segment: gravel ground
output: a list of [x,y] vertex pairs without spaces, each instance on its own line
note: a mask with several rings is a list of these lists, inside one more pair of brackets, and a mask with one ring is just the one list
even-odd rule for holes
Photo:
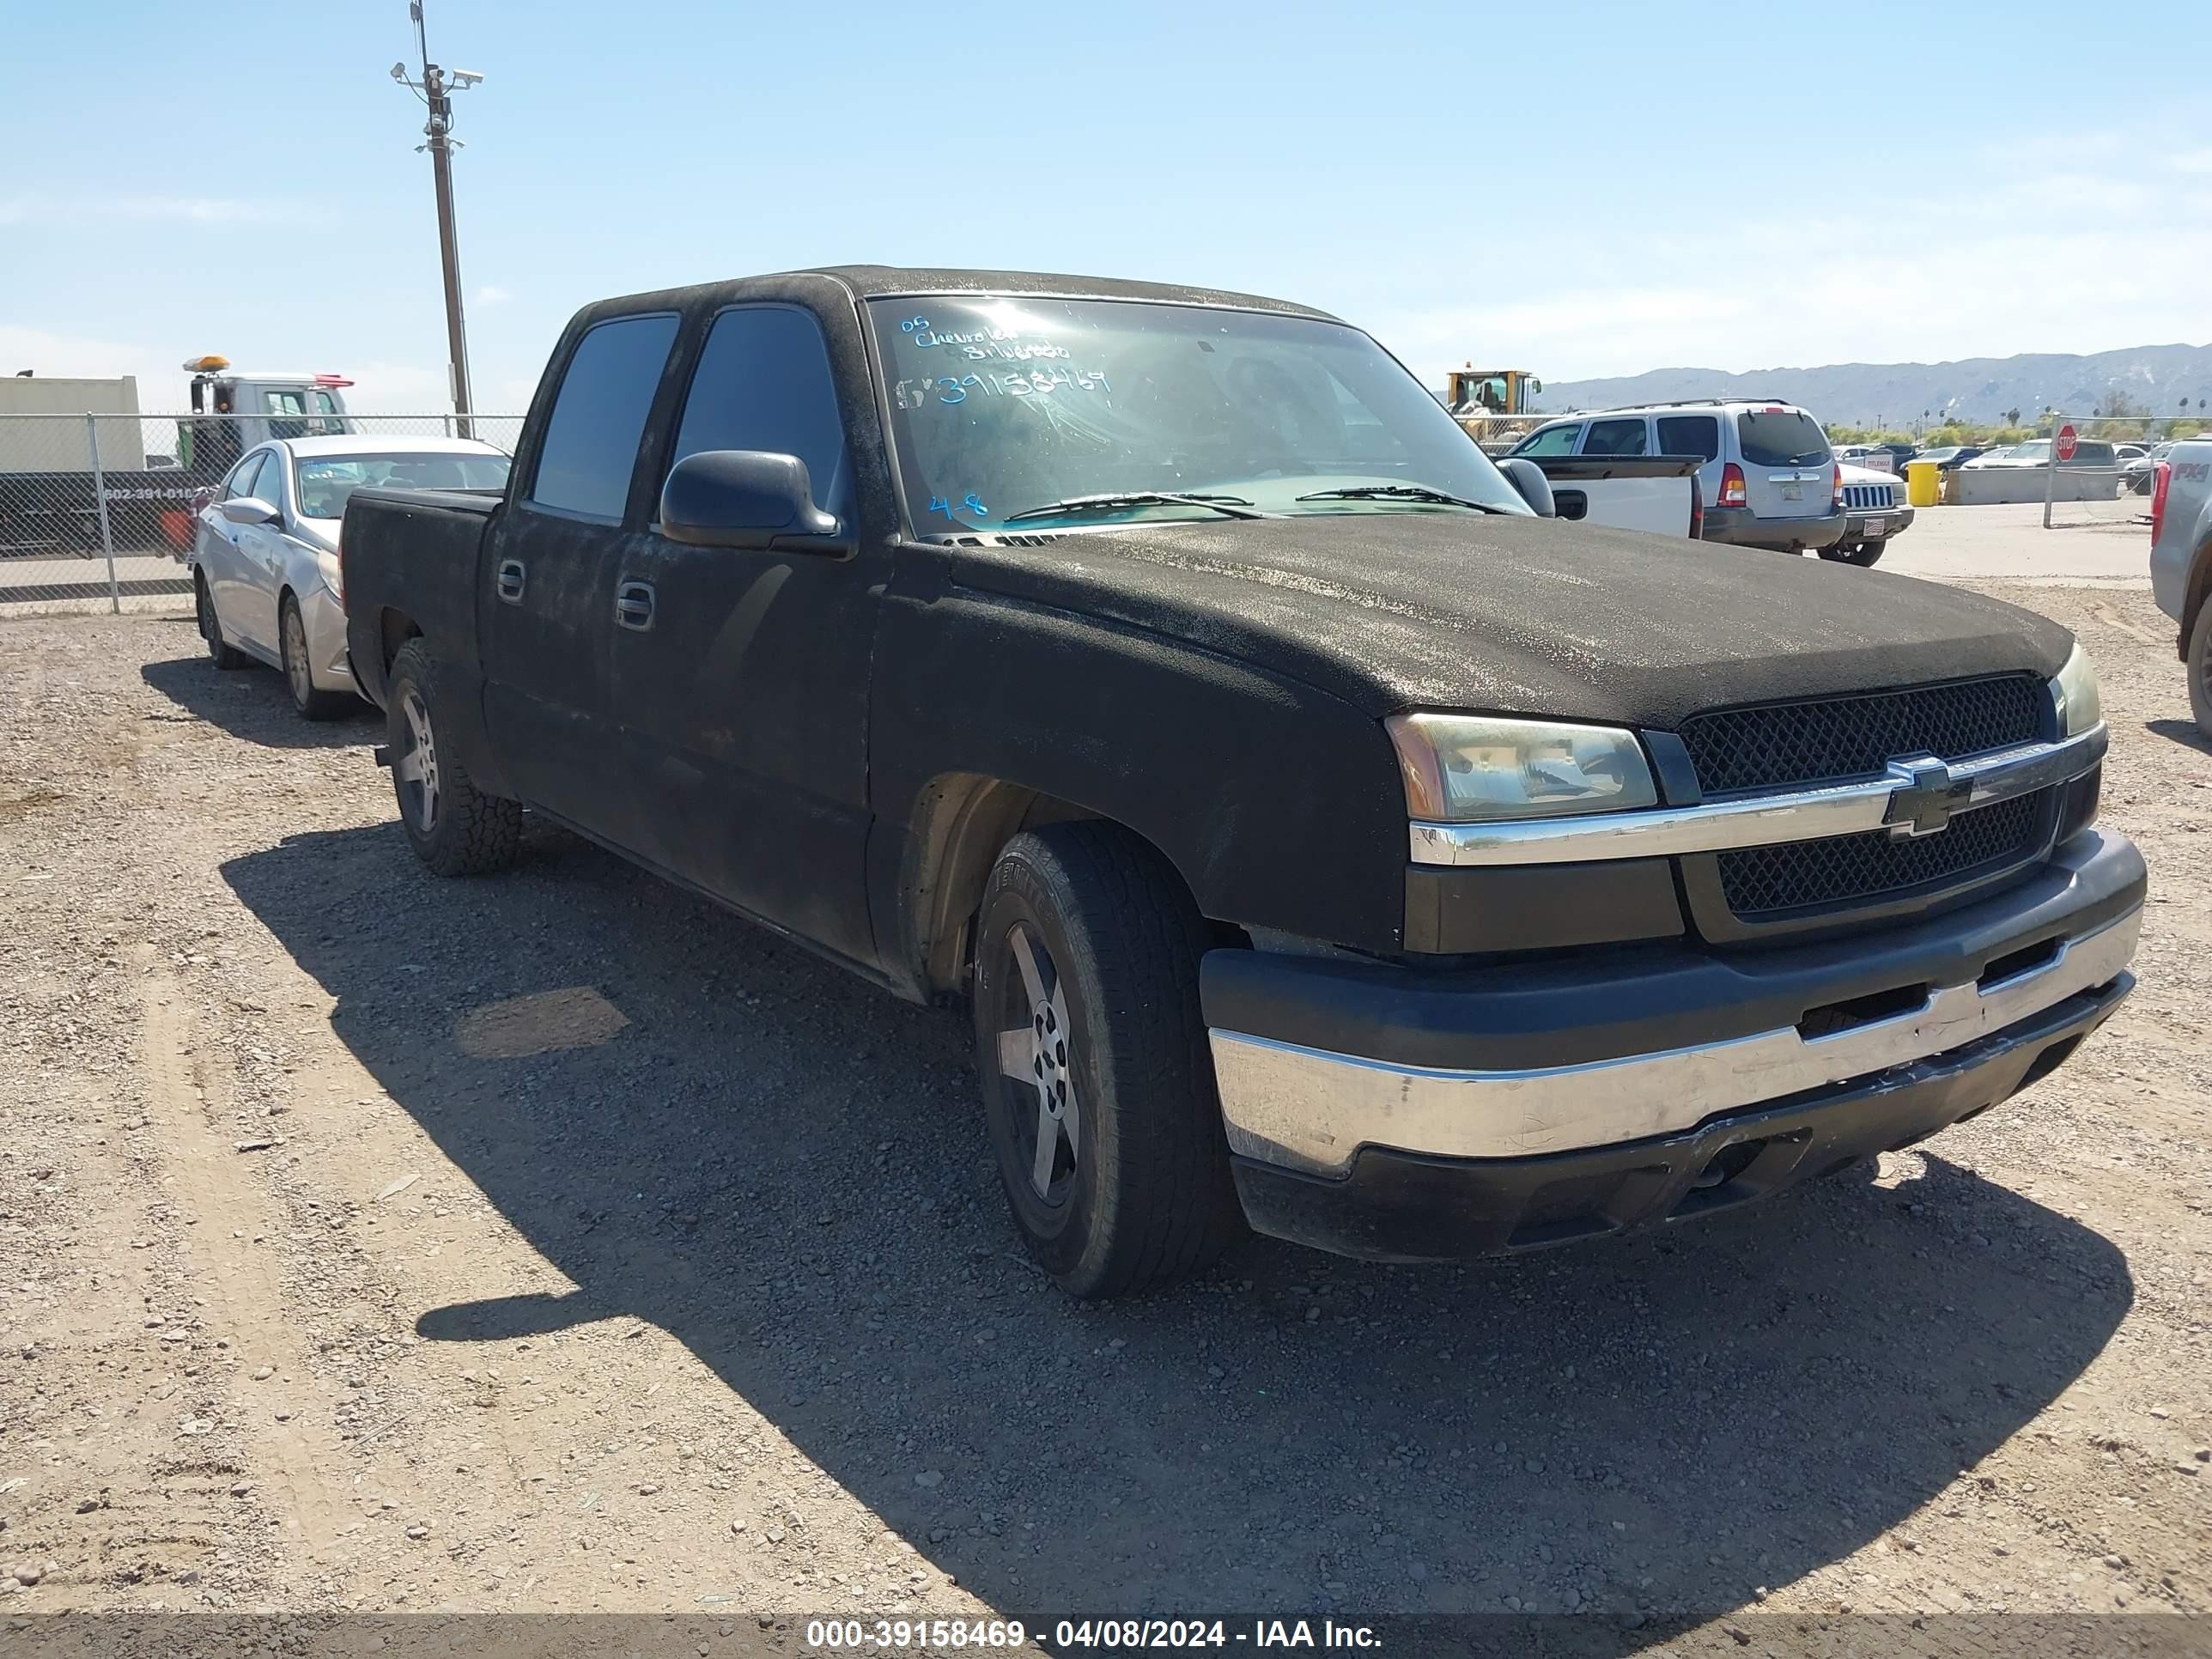
[[2205,1610],[2212,1577],[2212,1156],[2203,1114],[2212,1084],[2212,751],[2191,729],[2169,626],[2139,590],[2010,589],[2081,632],[2101,665],[2113,739],[2104,818],[2141,841],[2154,872],[2135,999],[2069,1067],[2008,1106],[1866,1171],[1674,1232],[1463,1267],[1385,1269],[1254,1241],[1201,1284],[1107,1309],[1069,1304],[1025,1264],[1002,1209],[957,1017],[907,1007],[561,833],[533,829],[517,871],[483,882],[436,884],[414,864],[368,751],[377,725],[297,721],[273,673],[214,672],[185,620],[107,617],[0,623],[0,1607],[755,1612],[1342,1613],[1597,1610],[1626,1624],[1721,1617],[1756,1603],[1804,1612]]

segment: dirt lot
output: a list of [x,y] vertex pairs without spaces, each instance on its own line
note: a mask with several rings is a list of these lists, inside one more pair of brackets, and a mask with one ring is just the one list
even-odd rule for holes
[[2141,840],[2154,873],[2135,1000],[2072,1065],[2015,1103],[1879,1168],[1676,1232],[1464,1268],[1382,1269],[1253,1242],[1201,1285],[1110,1309],[1071,1306],[1025,1265],[1002,1210],[956,1017],[904,1007],[561,833],[537,829],[510,876],[441,885],[415,866],[368,751],[376,725],[298,722],[273,673],[214,672],[182,619],[46,618],[0,625],[0,1617],[51,1608],[1162,1612],[1599,1611],[1627,1625],[1768,1607],[1833,1613],[2212,1607],[2212,754],[2190,727],[2169,627],[2140,590],[2011,589],[2081,632],[2101,665],[2113,739],[2104,817]]

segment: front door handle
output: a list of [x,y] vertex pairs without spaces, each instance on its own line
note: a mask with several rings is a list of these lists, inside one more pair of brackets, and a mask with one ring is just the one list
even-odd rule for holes
[[642,581],[625,580],[618,584],[615,601],[615,617],[618,626],[637,631],[645,631],[652,627],[656,594],[652,585]]
[[502,562],[498,567],[496,575],[496,589],[499,598],[506,603],[519,605],[523,598],[526,584],[526,568],[520,561],[510,559]]

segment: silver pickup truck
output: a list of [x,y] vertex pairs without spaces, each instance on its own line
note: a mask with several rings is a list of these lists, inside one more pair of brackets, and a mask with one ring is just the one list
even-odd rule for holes
[[2154,595],[2161,609],[2179,623],[2178,650],[2188,667],[2188,685],[2193,716],[2203,732],[2212,737],[2212,439],[2179,442],[2154,466],[2152,489],[2152,548],[2150,562]]

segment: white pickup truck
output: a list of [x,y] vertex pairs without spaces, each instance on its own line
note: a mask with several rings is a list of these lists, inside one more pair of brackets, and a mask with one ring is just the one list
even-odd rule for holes
[[2152,489],[2152,545],[2150,565],[2154,596],[2161,610],[2179,623],[2178,651],[2185,663],[2192,714],[2202,732],[2212,738],[2212,439],[2179,442],[2155,465]]
[[1703,508],[1697,477],[1701,458],[1694,456],[1594,456],[1527,455],[1511,459],[1541,471],[1550,486],[1558,518],[1673,536],[1696,538],[1702,532]]

